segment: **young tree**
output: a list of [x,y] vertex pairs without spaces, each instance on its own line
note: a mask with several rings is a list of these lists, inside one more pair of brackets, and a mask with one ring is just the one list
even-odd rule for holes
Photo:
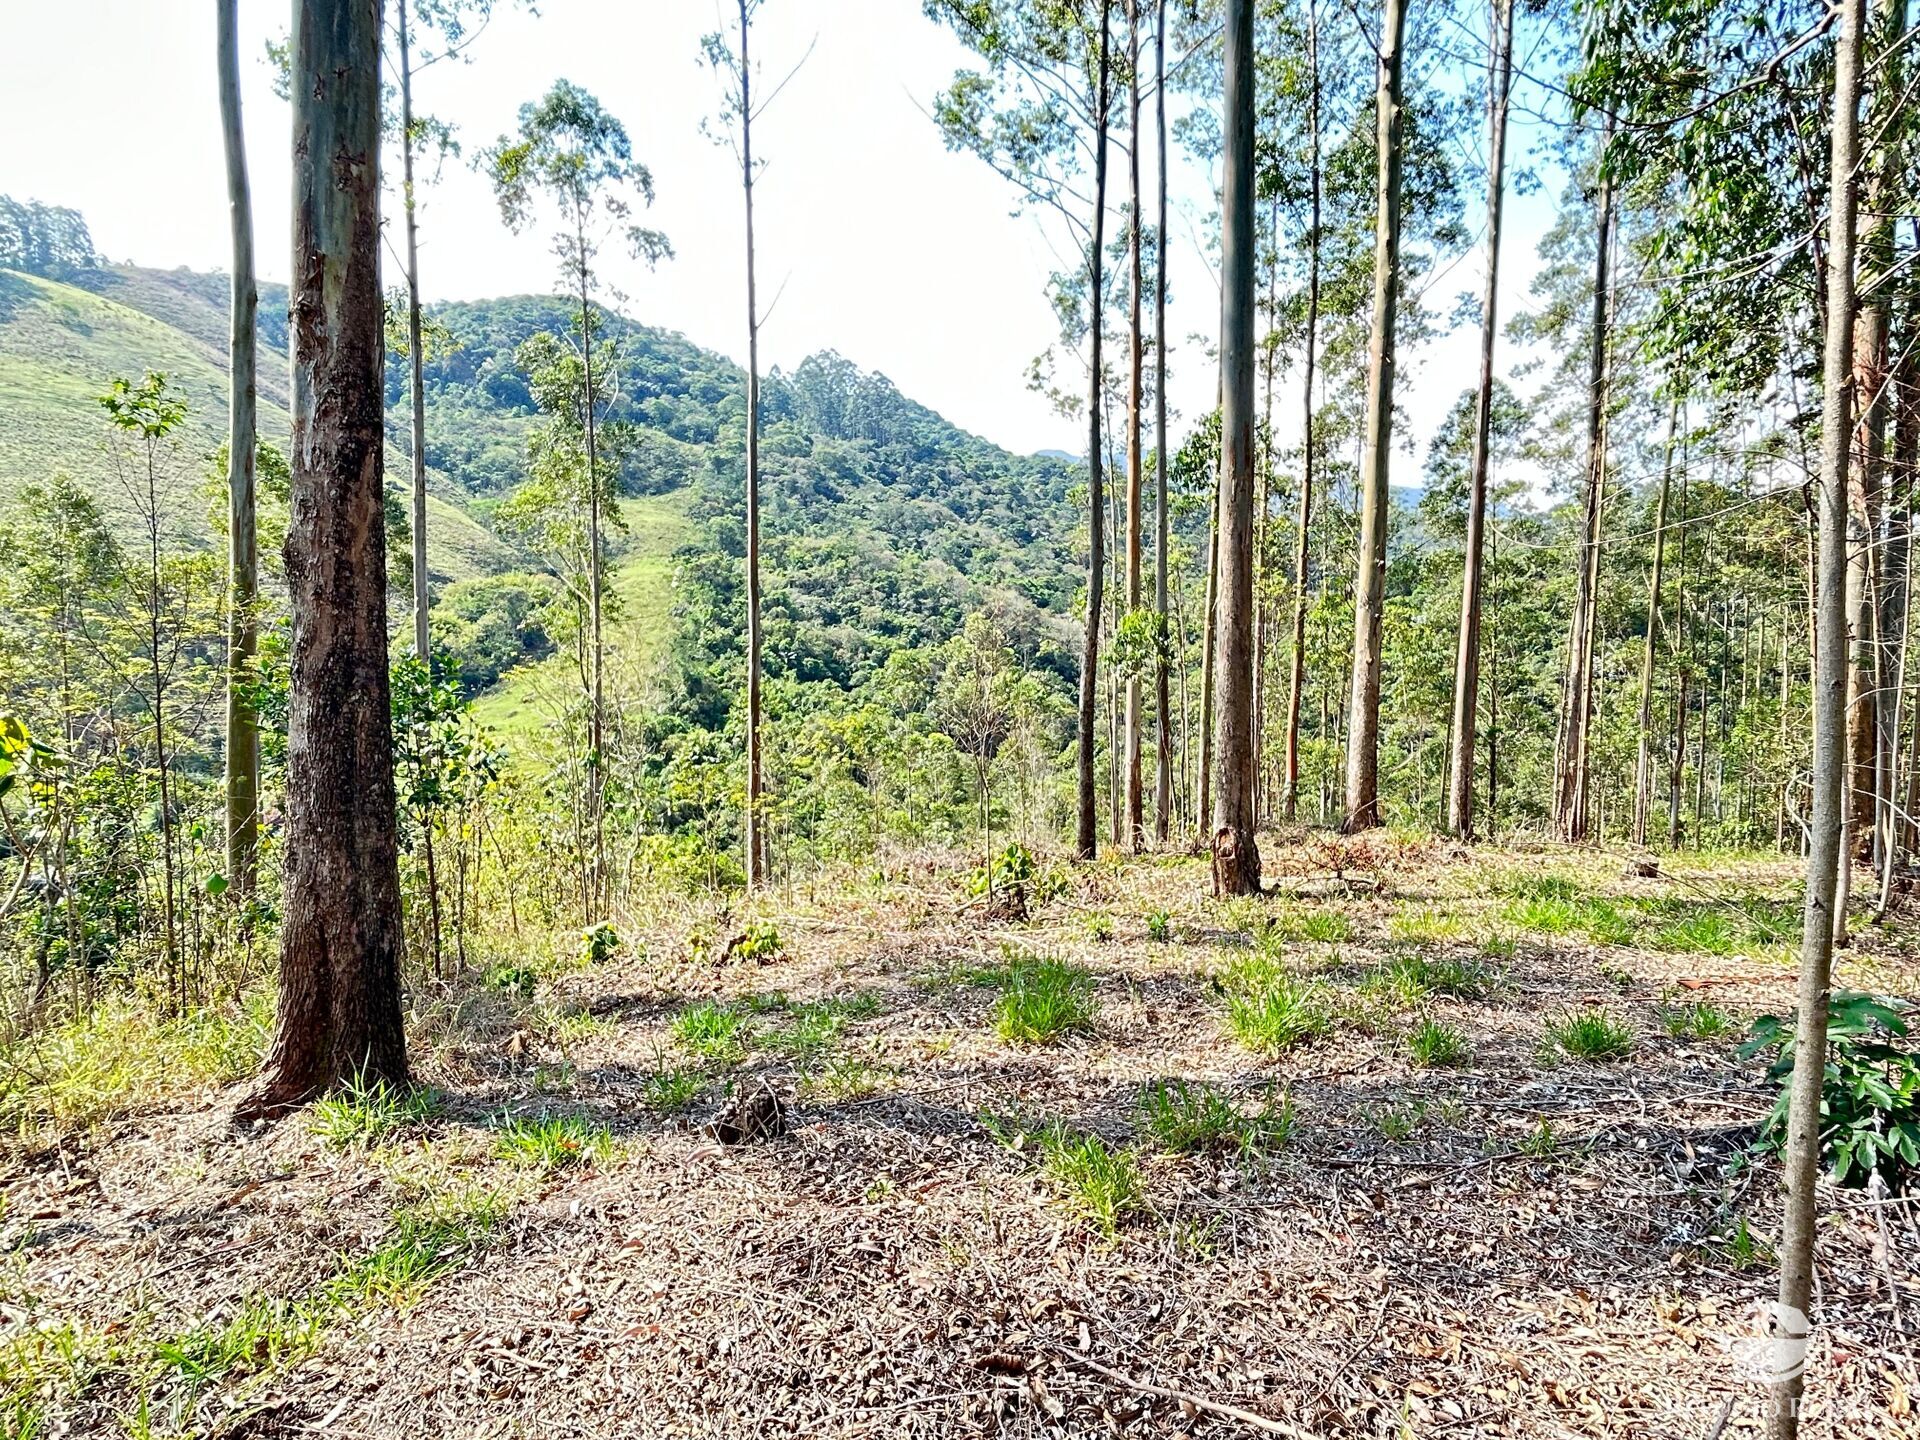
[[1596,644],[1607,471],[1607,423],[1610,383],[1611,277],[1615,196],[1605,154],[1614,129],[1610,119],[1600,141],[1590,356],[1587,411],[1584,510],[1576,574],[1575,602],[1569,630],[1556,755],[1553,824],[1557,836],[1567,843],[1585,843],[1589,834],[1590,749],[1595,689]]
[[1384,0],[1376,91],[1378,190],[1372,331],[1369,347],[1357,572],[1344,829],[1366,829],[1381,824],[1378,761],[1383,619],[1384,615],[1396,318],[1399,294],[1403,100],[1403,52],[1407,0]]
[[229,597],[225,771],[226,873],[236,900],[250,897],[256,877],[259,742],[255,704],[258,576],[255,486],[257,365],[256,320],[257,304],[251,202],[241,114],[237,0],[220,0],[217,15],[218,83],[227,178],[232,250],[228,467],[228,541]]
[[1671,409],[1654,526],[1641,677],[1634,790],[1633,844],[1647,846],[1653,795],[1653,704],[1657,653],[1662,633],[1662,589],[1674,455],[1680,410],[1676,400]]
[[1296,820],[1300,766],[1300,727],[1305,679],[1306,622],[1309,605],[1309,560],[1314,497],[1316,452],[1314,391],[1321,299],[1322,155],[1321,136],[1321,79],[1317,0],[1307,0],[1307,28],[1309,187],[1307,302],[1303,338],[1303,384],[1302,476],[1297,511],[1288,698],[1286,711],[1282,811],[1287,822]]
[[278,1016],[259,1087],[241,1107],[242,1114],[267,1114],[301,1103],[353,1076],[405,1086],[408,1072],[400,999],[401,923],[388,663],[383,476],[384,336],[379,272],[380,0],[302,0],[295,8],[291,51],[294,214],[290,332],[293,378],[293,475],[286,566],[292,617],[287,753],[285,892]]
[[[1063,310],[1085,276],[1085,334],[1089,345],[1088,454],[1088,580],[1079,690],[1076,766],[1076,857],[1091,860],[1097,851],[1096,728],[1099,659],[1106,562],[1103,422],[1106,190],[1112,97],[1111,0],[1066,0],[1044,7],[1030,7],[1013,0],[925,0],[926,13],[948,25],[985,62],[984,72],[961,72],[936,102],[935,117],[949,148],[976,154],[1018,189],[1027,202],[1047,208],[1061,218],[1086,260],[1082,275],[1055,280]],[[1078,185],[1089,165],[1093,182],[1090,197]]]
[[1487,182],[1487,272],[1483,304],[1480,364],[1453,701],[1448,829],[1462,840],[1472,838],[1484,550],[1499,269],[1504,193],[1504,163],[1511,82],[1515,0],[1495,0],[1490,31],[1491,61],[1488,74],[1489,151]]
[[1166,304],[1168,288],[1167,245],[1168,182],[1166,104],[1166,0],[1157,0],[1155,39],[1155,99],[1157,180],[1156,256],[1154,341],[1155,345],[1155,610],[1157,621],[1155,672],[1155,706],[1157,741],[1155,809],[1155,841],[1163,847],[1170,839],[1174,764],[1169,686],[1171,638],[1168,607],[1170,531],[1168,473]]
[[1215,890],[1236,895],[1259,893],[1261,864],[1256,842],[1253,691],[1254,395],[1254,169],[1253,0],[1226,0],[1223,182],[1222,198],[1221,453],[1219,480],[1219,630],[1214,722],[1219,773],[1213,812]]
[[595,377],[595,260],[610,231],[631,254],[651,265],[672,253],[663,234],[630,223],[635,204],[650,206],[654,193],[650,171],[634,160],[627,130],[594,97],[565,79],[557,81],[544,98],[521,106],[518,136],[504,136],[482,158],[506,224],[517,232],[533,224],[538,198],[545,196],[560,215],[553,245],[570,297],[577,301],[583,376],[583,415],[588,506],[589,594],[592,676],[589,713],[587,819],[593,842],[594,874],[589,890],[589,923],[602,917],[607,900],[604,802],[606,745],[602,487],[592,479],[599,476],[600,383]]
[[704,37],[703,46],[707,62],[726,77],[729,87],[720,115],[740,168],[745,212],[746,303],[748,347],[745,466],[747,658],[747,793],[745,834],[747,886],[750,892],[766,884],[768,864],[764,809],[765,762],[763,753],[761,544],[760,539],[760,423],[759,312],[757,302],[754,209],[755,165],[752,146],[753,123],[759,114],[753,99],[754,70],[749,49],[751,26],[763,0],[738,0],[739,44],[736,52],[718,32]]
[[1848,459],[1855,400],[1851,349],[1856,305],[1855,278],[1862,36],[1866,0],[1841,0],[1833,74],[1820,465],[1817,489],[1818,546],[1813,757],[1813,810],[1805,897],[1787,1140],[1783,1167],[1786,1195],[1782,1224],[1772,1389],[1767,1410],[1767,1433],[1774,1440],[1793,1440],[1798,1433],[1813,1276],[1813,1257],[1833,945],[1837,921],[1834,910],[1839,871],[1847,864],[1844,801],[1846,755]]

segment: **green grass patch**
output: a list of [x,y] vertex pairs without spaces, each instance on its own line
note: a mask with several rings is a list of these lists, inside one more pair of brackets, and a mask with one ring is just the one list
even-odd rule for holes
[[1225,1092],[1203,1082],[1175,1079],[1152,1082],[1142,1090],[1135,1105],[1138,1127],[1162,1149],[1177,1153],[1213,1153],[1231,1151],[1251,1156],[1282,1148],[1293,1135],[1294,1115],[1290,1099],[1283,1094],[1277,1100],[1270,1097],[1254,1114],[1245,1113]]
[[704,1084],[704,1077],[697,1071],[682,1069],[656,1071],[648,1075],[642,1085],[640,1101],[645,1108],[655,1113],[672,1113],[686,1109],[698,1095]]
[[676,1013],[671,1023],[671,1032],[676,1042],[688,1053],[707,1061],[718,1063],[734,1063],[745,1057],[748,1013],[744,1006],[705,999]]
[[1388,931],[1391,939],[1410,944],[1441,944],[1457,939],[1464,932],[1464,923],[1461,918],[1436,907],[1420,907],[1403,910],[1389,919]]
[[1717,1039],[1731,1037],[1742,1028],[1732,1015],[1706,1000],[1667,1002],[1660,1006],[1657,1013],[1663,1028],[1672,1038]]
[[1464,1034],[1455,1026],[1429,1017],[1415,1027],[1408,1037],[1408,1050],[1413,1063],[1422,1069],[1464,1064],[1470,1056]]
[[571,1168],[605,1164],[614,1155],[614,1142],[605,1126],[593,1124],[579,1115],[561,1114],[530,1117],[504,1116],[495,1136],[494,1153],[499,1158],[549,1176]]
[[334,1150],[369,1149],[405,1128],[422,1123],[440,1113],[441,1101],[433,1091],[419,1087],[401,1090],[380,1079],[369,1084],[357,1078],[337,1093],[323,1098],[312,1106],[308,1121],[311,1132]]
[[1084,969],[1051,957],[1024,957],[1008,965],[994,1012],[994,1026],[999,1036],[1011,1043],[1045,1043],[1070,1033],[1092,1031],[1096,1009],[1093,976]]
[[1291,975],[1274,958],[1255,953],[1236,958],[1218,979],[1227,997],[1228,1028],[1247,1049],[1270,1057],[1327,1033],[1333,1024],[1324,986]]
[[1543,1049],[1548,1059],[1561,1058],[1596,1060],[1620,1060],[1631,1054],[1635,1043],[1631,1030],[1603,1007],[1589,1007],[1579,1011],[1568,1012],[1551,1020],[1547,1025]]
[[1076,1130],[1057,1120],[1033,1135],[1043,1173],[1055,1184],[1068,1206],[1108,1239],[1115,1237],[1123,1220],[1146,1209],[1145,1191],[1137,1157],[1131,1148],[1111,1145],[1096,1134]]

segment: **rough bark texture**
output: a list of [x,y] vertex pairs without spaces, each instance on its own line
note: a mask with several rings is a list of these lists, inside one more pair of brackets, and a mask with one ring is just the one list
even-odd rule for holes
[[1254,372],[1254,161],[1253,0],[1227,0],[1225,35],[1224,163],[1222,252],[1220,541],[1215,729],[1219,777],[1213,812],[1214,885],[1217,893],[1254,894],[1260,889],[1260,863],[1255,834],[1253,674]]
[[1786,1194],[1780,1245],[1774,1376],[1767,1411],[1767,1431],[1772,1440],[1790,1440],[1797,1435],[1812,1279],[1820,1120],[1829,1009],[1835,894],[1839,869],[1845,864],[1843,790],[1847,669],[1845,621],[1848,505],[1848,452],[1853,402],[1850,344],[1853,330],[1858,108],[1864,0],[1841,0],[1831,143],[1821,467],[1818,489],[1817,641],[1815,659],[1812,830],[1804,909],[1793,1071],[1783,1172]]
[[[1139,125],[1141,106],[1139,63],[1139,0],[1128,0],[1129,129],[1128,136],[1130,223],[1129,265],[1130,273],[1127,466],[1126,485],[1126,613],[1130,616],[1140,612],[1142,597],[1143,468],[1142,419],[1144,345],[1141,290],[1143,278]],[[1145,848],[1142,760],[1142,677],[1137,671],[1127,676],[1125,702],[1125,795],[1127,844],[1136,853]]]
[[1379,714],[1389,498],[1389,474],[1395,362],[1395,321],[1400,273],[1400,230],[1403,112],[1403,59],[1406,0],[1386,0],[1379,53],[1377,92],[1378,193],[1372,319],[1361,473],[1361,493],[1344,828],[1352,832],[1381,824],[1378,775]]
[[1214,503],[1210,506],[1208,540],[1208,567],[1202,618],[1203,631],[1200,705],[1201,729],[1196,816],[1204,827],[1212,813],[1214,737],[1214,688],[1218,634],[1219,520],[1219,488],[1216,483]]
[[229,437],[228,441],[229,585],[225,776],[225,829],[227,874],[236,900],[250,897],[256,882],[259,742],[253,690],[256,678],[258,569],[256,520],[257,300],[251,203],[241,112],[236,0],[220,0],[217,39],[220,105],[229,201],[232,250]]
[[1104,595],[1104,457],[1101,419],[1103,303],[1102,299],[1106,195],[1110,67],[1109,40],[1111,0],[1101,0],[1095,87],[1095,189],[1089,250],[1090,278],[1090,393],[1088,410],[1089,518],[1088,592],[1078,701],[1076,857],[1087,861],[1097,853],[1096,759],[1099,643]]
[[408,1077],[400,1001],[401,926],[389,693],[382,473],[384,347],[379,262],[379,0],[305,0],[295,7],[292,38],[293,226],[291,318],[293,446],[290,521],[285,553],[292,621],[287,767],[285,890],[278,1017],[261,1085],[243,1110],[261,1114],[303,1102],[356,1074],[404,1086]]
[[[1552,816],[1556,836],[1569,843],[1583,843],[1589,836],[1588,789],[1590,733],[1594,693],[1594,659],[1607,466],[1606,424],[1609,384],[1609,334],[1613,198],[1612,183],[1603,169],[1599,184],[1587,432],[1588,459],[1581,547],[1578,557],[1575,603],[1569,634],[1558,736]],[[1602,154],[1611,138],[1611,125],[1602,138]]]
[[1157,740],[1154,832],[1156,844],[1164,846],[1170,837],[1173,796],[1172,779],[1174,762],[1170,705],[1168,579],[1170,532],[1168,496],[1168,445],[1166,391],[1167,210],[1168,194],[1165,88],[1166,2],[1158,0],[1155,41],[1155,81],[1158,179],[1155,314],[1155,612],[1158,630],[1155,665],[1155,709]]
[[1308,302],[1304,333],[1303,382],[1302,479],[1296,526],[1288,697],[1284,747],[1283,816],[1289,823],[1297,819],[1300,760],[1300,725],[1305,675],[1305,635],[1309,596],[1309,553],[1315,473],[1314,391],[1320,299],[1322,168],[1320,133],[1321,76],[1319,67],[1317,3],[1308,0],[1310,195],[1308,247]]
[[418,276],[417,218],[415,200],[411,66],[409,45],[408,0],[397,0],[398,42],[402,115],[402,200],[405,224],[408,306],[412,528],[413,617],[415,655],[431,668],[430,608],[431,590],[427,559],[427,501],[421,300]]
[[1451,767],[1448,803],[1448,829],[1463,840],[1472,836],[1483,575],[1498,286],[1504,191],[1504,162],[1511,74],[1511,54],[1515,0],[1497,0],[1488,96],[1490,136],[1487,209],[1487,265],[1463,575],[1463,584],[1451,728]]

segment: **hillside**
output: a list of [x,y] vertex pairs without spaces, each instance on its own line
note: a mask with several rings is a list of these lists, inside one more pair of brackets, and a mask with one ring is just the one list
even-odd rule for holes
[[[178,452],[162,476],[172,541],[186,546],[208,543],[207,502],[198,494],[210,475],[211,457],[226,438],[226,277],[120,267],[76,272],[67,281],[0,269],[0,504],[21,487],[63,470],[87,484],[112,522],[131,527],[136,517],[120,484],[108,430],[96,399],[114,378],[162,370],[187,399],[188,411]],[[456,504],[430,497],[429,558],[434,575],[446,582],[495,572],[511,563],[511,553]],[[261,304],[260,434],[284,449],[291,422],[287,410],[288,363],[285,350],[284,290],[269,286]],[[405,477],[403,453],[388,454],[389,478]]]
[[[1079,583],[1069,489],[1076,471],[1054,457],[1018,457],[959,429],[840,356],[825,353],[763,381],[763,502],[769,607],[767,661],[773,677],[852,689],[895,649],[941,642],[971,607],[995,607],[1028,661],[1064,680],[1075,667],[1070,611]],[[39,254],[0,255],[41,272],[0,268],[0,507],[22,486],[64,469],[89,487],[115,525],[136,524],[95,398],[117,376],[162,369],[190,405],[180,444],[162,480],[173,543],[208,545],[211,460],[225,433],[228,280],[225,275],[104,265],[93,252],[77,214],[51,211],[71,233]],[[728,706],[744,622],[739,577],[743,540],[744,374],[730,361],[675,334],[604,312],[597,325],[619,353],[609,417],[631,435],[620,480],[629,532],[614,535],[614,585],[624,604],[612,646],[628,671],[674,662],[672,695],[717,725]],[[537,332],[572,333],[573,311],[554,297],[516,296],[431,307],[453,344],[427,366],[430,564],[436,587],[436,643],[449,647],[471,688],[486,688],[517,663],[536,661],[485,706],[508,730],[529,720],[528,700],[551,676],[537,662],[550,648],[538,565],[493,534],[488,517],[524,476],[527,434],[538,413],[516,351]],[[261,436],[284,445],[288,430],[285,289],[266,285],[261,293]],[[406,477],[404,367],[389,366],[390,485]]]

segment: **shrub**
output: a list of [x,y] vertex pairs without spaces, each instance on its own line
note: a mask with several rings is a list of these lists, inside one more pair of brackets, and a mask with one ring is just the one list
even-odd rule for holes
[[[1820,1146],[1836,1184],[1863,1187],[1876,1170],[1896,1194],[1920,1167],[1920,1056],[1901,1043],[1910,1034],[1901,1004],[1861,993],[1842,991],[1832,997],[1822,1094]],[[1795,1043],[1792,1017],[1760,1016],[1740,1052],[1743,1058],[1767,1049],[1778,1052],[1767,1074],[1782,1087],[1776,1103],[1761,1127],[1760,1147],[1777,1154],[1785,1146]]]
[[623,940],[615,926],[611,922],[602,921],[582,931],[581,958],[586,966],[597,966],[608,962],[623,946]]

